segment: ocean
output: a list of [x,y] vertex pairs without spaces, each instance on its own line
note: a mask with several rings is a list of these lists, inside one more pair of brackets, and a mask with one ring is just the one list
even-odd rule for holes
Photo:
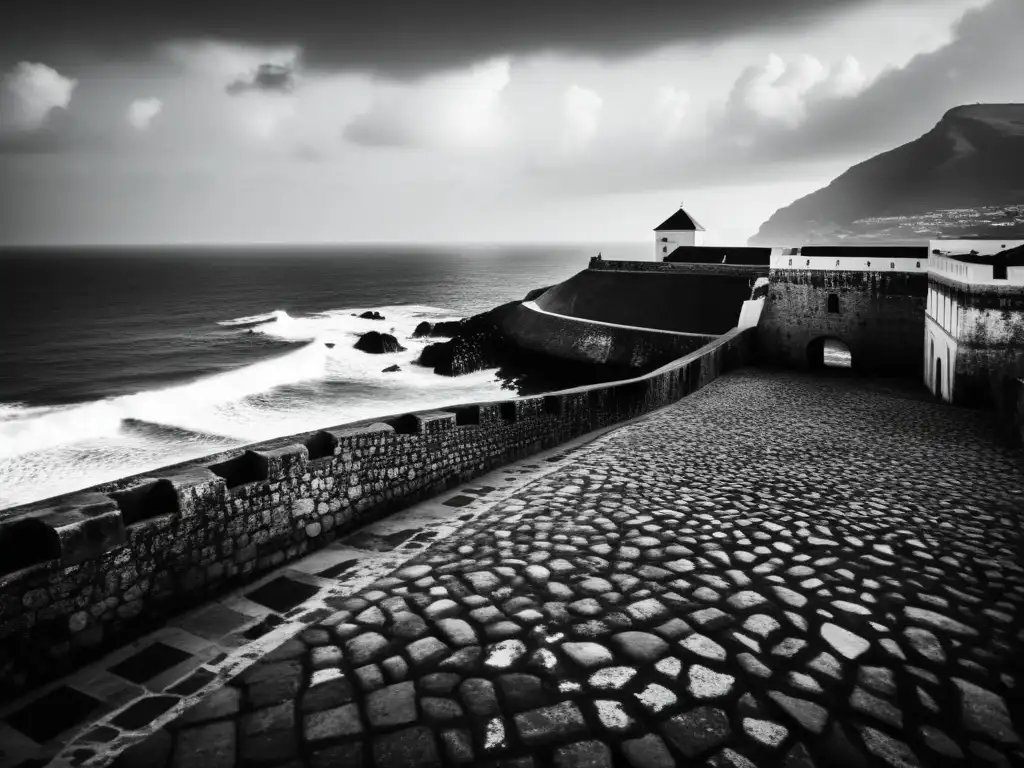
[[[492,370],[450,379],[413,364],[427,341],[409,338],[418,322],[462,318],[524,296],[531,289],[554,284],[585,268],[598,245],[411,247],[403,246],[61,249],[0,249],[0,509],[49,497],[244,444],[336,424],[456,403],[510,396]],[[393,333],[408,351],[374,356],[352,348],[359,335],[371,330]],[[610,258],[647,258],[649,243],[599,247]],[[369,309],[381,312],[386,321],[363,320],[354,315]],[[381,371],[394,363],[402,367],[398,374]]]

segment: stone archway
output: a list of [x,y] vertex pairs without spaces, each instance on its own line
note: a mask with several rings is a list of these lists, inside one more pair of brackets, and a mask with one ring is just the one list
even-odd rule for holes
[[834,370],[851,370],[853,366],[853,360],[850,348],[845,342],[835,337],[818,337],[809,343],[806,351],[808,368],[819,370],[825,369]]

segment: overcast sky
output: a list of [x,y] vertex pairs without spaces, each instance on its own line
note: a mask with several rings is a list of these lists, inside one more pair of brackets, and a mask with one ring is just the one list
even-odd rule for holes
[[0,244],[641,241],[681,203],[707,228],[709,242],[743,243],[772,212],[828,182],[852,164],[918,137],[953,106],[975,102],[1018,102],[1024,94],[1024,57],[1018,55],[1024,20],[1023,0],[716,0],[702,4],[552,0],[508,3],[405,0],[359,4],[332,1],[171,3],[112,0],[5,0],[0,52]]

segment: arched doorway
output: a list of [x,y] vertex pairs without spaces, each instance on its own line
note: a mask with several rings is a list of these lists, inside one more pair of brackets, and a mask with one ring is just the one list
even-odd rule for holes
[[935,362],[935,394],[937,398],[942,399],[943,395],[942,366],[942,362],[941,357],[936,357]]
[[844,370],[851,371],[853,362],[851,352],[848,346],[838,338],[830,337],[822,337],[812,340],[807,348],[807,358],[808,366],[813,369]]

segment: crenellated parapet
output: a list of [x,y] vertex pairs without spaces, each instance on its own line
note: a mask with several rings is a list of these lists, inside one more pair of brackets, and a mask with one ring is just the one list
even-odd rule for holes
[[748,360],[753,330],[731,332],[650,374],[634,379],[497,402],[463,404],[308,432],[228,451],[9,510],[0,521],[0,697],[65,671],[117,644],[125,642],[180,611],[328,543],[338,535],[505,464],[600,428],[645,414],[695,391],[725,370]]

